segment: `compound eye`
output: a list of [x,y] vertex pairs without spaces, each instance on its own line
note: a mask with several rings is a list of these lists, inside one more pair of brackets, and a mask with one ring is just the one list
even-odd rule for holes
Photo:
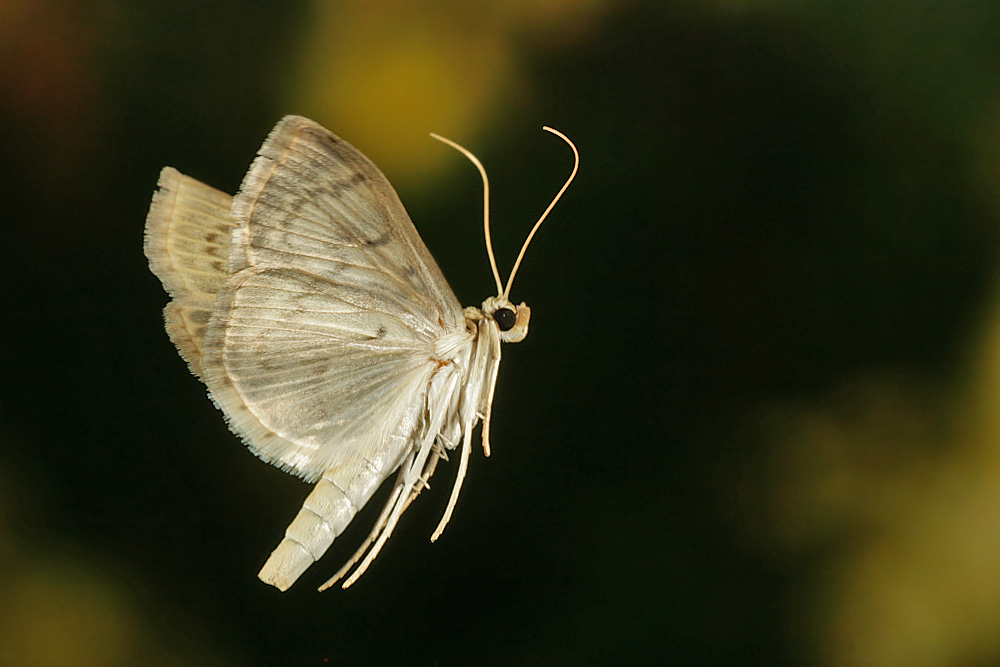
[[492,316],[498,325],[499,330],[502,332],[508,331],[515,326],[517,319],[515,311],[507,308],[500,308],[495,311]]

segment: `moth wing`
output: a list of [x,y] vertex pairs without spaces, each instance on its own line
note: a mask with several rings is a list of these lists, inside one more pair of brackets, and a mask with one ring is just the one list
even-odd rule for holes
[[386,289],[414,303],[427,322],[449,329],[465,326],[461,307],[416,230],[392,186],[378,168],[352,146],[313,121],[297,116],[286,116],[276,125],[262,146],[233,203],[233,214],[239,225],[234,232],[230,260],[231,272],[258,265],[293,266],[340,283],[343,273],[356,268],[369,269],[387,276]]
[[[357,150],[311,120],[290,115],[278,123],[262,146],[233,203],[234,230],[230,252],[230,269],[235,275],[220,290],[204,345],[205,381],[236,432],[258,456],[311,481],[333,468],[341,480],[383,478],[394,469],[411,430],[398,429],[419,403],[438,364],[433,358],[436,340],[449,333],[465,333],[463,311],[385,176]],[[382,471],[373,477],[372,466]]]
[[437,363],[433,359],[434,339],[407,323],[409,305],[386,297],[388,277],[371,269],[356,270],[352,282],[335,284],[325,277],[292,268],[252,267],[237,273],[221,290],[204,344],[205,380],[215,401],[225,411],[231,426],[259,457],[313,482],[330,470],[328,477],[342,481],[362,480],[366,489],[341,489],[360,508],[384,477],[393,472],[409,443],[409,434],[419,421],[424,395]]
[[152,271],[159,278],[172,299],[164,309],[167,333],[195,375],[203,377],[201,363],[203,338],[211,316],[217,293],[230,276],[228,266],[231,232],[237,226],[231,215],[232,197],[183,174],[170,167],[165,167],[160,174],[158,188],[153,197],[145,228],[144,249]]

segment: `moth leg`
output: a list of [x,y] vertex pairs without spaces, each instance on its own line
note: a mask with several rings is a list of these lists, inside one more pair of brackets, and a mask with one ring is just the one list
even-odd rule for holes
[[457,501],[466,472],[471,448],[471,443],[473,426],[471,422],[466,424],[458,470],[456,474],[456,478],[445,512],[430,539],[432,543],[438,539],[449,521]]
[[420,493],[425,488],[429,488],[428,482],[435,470],[438,461],[442,459],[447,460],[447,458],[437,451],[432,451],[422,474],[415,484],[409,496],[403,509],[404,512]]
[[[400,471],[394,490],[368,536],[348,561],[326,582],[318,589],[321,593],[342,578],[353,565],[359,561],[372,543],[380,534],[404,486],[402,477],[406,469]],[[437,463],[444,457],[443,453],[435,450],[431,454],[420,478],[410,494],[403,509],[404,512],[424,488],[430,488],[427,483],[434,473]]]
[[490,416],[488,412],[484,413],[477,413],[477,416],[482,420],[481,441],[485,456],[489,457],[491,453],[489,442]]
[[416,459],[406,470],[406,480],[400,488],[406,490],[405,495],[397,495],[393,508],[379,536],[360,564],[342,586],[345,589],[352,585],[367,569],[377,556],[387,540],[391,535],[403,511],[409,506],[410,494],[416,486],[428,457],[432,450],[433,441],[429,442],[425,441],[418,452]]
[[[435,443],[433,451],[437,458],[448,462],[449,458],[447,454],[447,449],[453,449],[457,443],[452,443],[450,439],[443,434],[439,434],[438,439]],[[436,465],[436,459],[433,464]]]
[[361,559],[368,548],[381,532],[404,487],[404,475],[409,466],[404,465],[401,468],[391,494],[368,536],[347,562],[327,581],[317,590],[321,592],[330,587],[345,575],[350,568]]
[[489,388],[486,399],[482,416],[482,427],[481,438],[485,456],[490,457],[489,432],[492,407],[498,370],[500,361],[499,350],[493,362],[493,366],[490,372]]
[[433,474],[438,461],[443,458],[447,460],[437,449],[432,451],[424,470],[418,481],[419,485],[414,488],[407,502],[407,506],[417,497],[422,490],[430,488],[429,481]]
[[[432,411],[432,421],[424,427],[422,438],[419,443],[402,464],[393,491],[371,533],[351,559],[328,581],[319,590],[324,590],[337,581],[364,555],[363,560],[342,586],[345,590],[356,581],[372,563],[391,534],[399,518],[419,492],[436,467],[437,462],[443,453],[438,440],[446,414],[444,410]],[[441,392],[444,397],[453,393],[459,377],[455,376]]]

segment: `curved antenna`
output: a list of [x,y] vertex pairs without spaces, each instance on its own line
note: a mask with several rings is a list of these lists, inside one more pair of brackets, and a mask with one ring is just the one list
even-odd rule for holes
[[565,141],[573,151],[575,160],[573,170],[568,178],[530,231],[511,270],[506,287],[501,294],[502,298],[507,299],[516,273],[528,247],[533,237],[550,212],[554,207],[575,177],[579,166],[579,153],[573,142],[562,133],[548,126],[543,126],[543,130],[547,131],[557,136]]
[[492,246],[489,221],[489,187],[487,175],[484,167],[476,156],[460,145],[448,139],[434,133],[429,133],[432,137],[456,149],[468,158],[478,169],[482,178],[484,190],[483,200],[484,212],[484,233],[487,251],[493,275],[496,282],[498,295],[502,289],[502,283],[499,274]]

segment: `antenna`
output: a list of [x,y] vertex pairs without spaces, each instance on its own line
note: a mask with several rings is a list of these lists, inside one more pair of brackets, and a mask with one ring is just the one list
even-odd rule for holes
[[430,136],[456,149],[468,158],[478,169],[482,178],[484,190],[483,201],[484,233],[487,251],[493,276],[496,282],[498,295],[503,288],[492,247],[489,220],[489,189],[488,178],[485,169],[479,159],[467,149],[456,143],[432,132]]
[[485,169],[479,159],[468,150],[456,143],[435,133],[431,133],[432,137],[456,149],[468,158],[479,170],[483,182],[484,192],[484,233],[487,250],[492,272],[497,286],[498,296],[507,299],[516,273],[531,241],[539,228],[576,176],[579,166],[579,153],[574,143],[565,135],[561,132],[548,126],[543,126],[543,130],[556,135],[567,143],[574,153],[574,166],[570,175],[534,225],[528,235],[518,255],[510,274],[505,289],[500,278],[492,246],[489,218],[489,188],[488,179]]
[[551,133],[561,138],[567,143],[574,153],[574,166],[570,175],[533,227],[529,233],[512,268],[506,287],[502,294],[503,299],[507,299],[516,273],[525,254],[527,248],[536,232],[574,179],[577,173],[579,165],[579,153],[573,142],[562,133],[548,126],[543,126],[543,130]]

